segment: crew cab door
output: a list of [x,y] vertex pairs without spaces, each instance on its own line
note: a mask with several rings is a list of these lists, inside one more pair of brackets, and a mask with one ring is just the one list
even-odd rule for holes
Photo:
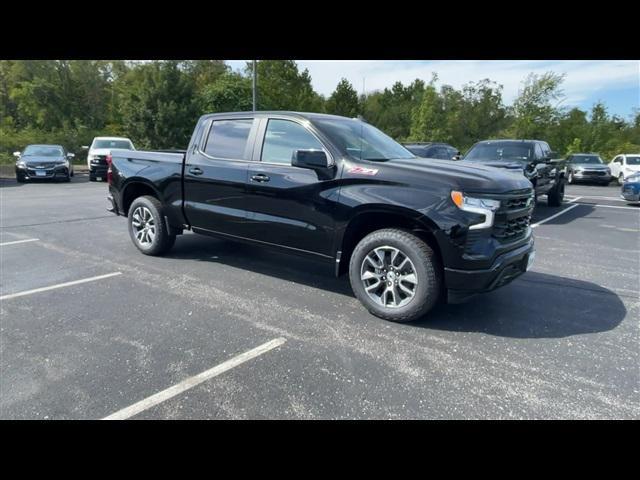
[[292,166],[291,161],[294,150],[323,149],[330,159],[330,152],[308,125],[289,119],[265,117],[261,120],[254,153],[254,161],[249,166],[246,196],[250,237],[258,241],[324,257],[332,258],[334,223],[333,213],[338,194],[338,185],[334,180],[335,168],[325,175],[314,170]]
[[213,118],[205,123],[201,140],[193,145],[187,155],[184,172],[184,209],[186,218],[194,230],[205,230],[201,233],[211,232],[237,236],[245,236],[246,230],[245,186],[247,179],[248,162],[251,158],[256,130],[256,121],[249,116],[240,118]]

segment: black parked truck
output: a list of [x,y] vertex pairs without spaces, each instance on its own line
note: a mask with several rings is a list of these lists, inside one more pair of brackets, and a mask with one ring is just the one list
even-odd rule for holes
[[277,112],[246,112],[204,115],[199,120],[186,151],[170,153],[112,150],[108,174],[110,210],[127,218],[132,241],[143,254],[159,255],[169,250],[183,230],[271,247],[333,263],[336,275],[348,273],[354,293],[371,313],[391,321],[410,321],[424,316],[439,300],[456,301],[503,286],[529,269],[534,257],[534,242],[529,225],[533,198],[532,184],[523,176],[510,174],[499,169],[470,163],[420,159],[385,134],[361,120],[313,113]]

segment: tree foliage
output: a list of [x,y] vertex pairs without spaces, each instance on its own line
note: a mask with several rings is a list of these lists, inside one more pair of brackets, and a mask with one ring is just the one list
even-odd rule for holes
[[[124,61],[88,60],[0,61],[0,161],[12,161],[11,153],[30,143],[60,143],[76,154],[97,135],[122,135],[131,137],[140,148],[186,148],[193,127],[199,115],[212,112],[252,110],[251,61],[242,72],[234,72],[221,60]],[[445,141],[464,151],[477,141],[497,137],[535,138],[547,140],[560,155],[582,151],[598,153],[608,160],[620,152],[640,151],[640,109],[627,120],[610,114],[606,105],[599,101],[588,111],[577,108],[563,108],[562,76],[551,72],[541,75],[529,74],[511,107],[504,104],[501,87],[488,79],[467,83],[458,89],[439,83],[436,74],[427,82],[419,78],[408,84],[397,82],[390,87],[359,96],[355,88],[343,78],[327,100],[313,90],[310,74],[289,60],[265,60],[258,62],[258,109],[326,112],[352,117],[361,114],[366,120],[399,141]]]

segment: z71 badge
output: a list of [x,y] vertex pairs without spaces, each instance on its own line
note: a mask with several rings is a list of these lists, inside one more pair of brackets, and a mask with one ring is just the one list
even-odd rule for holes
[[348,173],[360,174],[365,175],[375,175],[378,173],[378,169],[372,169],[356,166],[356,167],[349,168]]

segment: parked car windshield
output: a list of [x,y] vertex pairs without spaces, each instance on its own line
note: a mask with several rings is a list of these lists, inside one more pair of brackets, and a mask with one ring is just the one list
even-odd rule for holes
[[640,156],[627,156],[627,165],[640,165]]
[[578,164],[603,164],[603,163],[602,159],[598,156],[593,156],[579,155],[580,156],[575,156],[571,157],[571,163]]
[[337,146],[343,149],[351,156],[357,159],[376,161],[416,158],[412,153],[400,144],[376,128],[364,122],[357,120],[337,120],[333,119],[329,120],[320,119],[313,122],[316,126],[335,142]]
[[54,157],[58,157],[63,156],[63,152],[60,147],[52,146],[44,146],[33,145],[26,147],[22,155],[23,156],[37,156]]
[[478,144],[471,149],[464,158],[466,160],[481,160],[486,161],[507,160],[530,161],[533,157],[533,144],[508,143],[488,143]]
[[133,149],[133,145],[129,141],[125,140],[95,140],[92,148],[97,149],[107,148],[120,149]]

